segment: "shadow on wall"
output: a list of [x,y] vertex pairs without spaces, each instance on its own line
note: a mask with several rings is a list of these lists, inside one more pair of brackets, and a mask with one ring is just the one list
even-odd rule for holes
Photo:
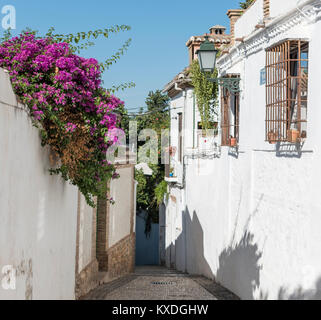
[[198,275],[203,275],[211,279],[214,279],[214,275],[208,262],[205,256],[204,243],[204,232],[198,217],[196,211],[193,211],[192,220],[191,218],[188,207],[186,207],[183,213],[183,222],[185,219],[185,223],[183,223],[183,231],[181,235],[182,236],[186,235],[186,267],[187,271],[191,274]]
[[[260,286],[260,272],[262,268],[259,263],[262,254],[259,250],[257,244],[253,243],[253,239],[254,235],[246,231],[242,238],[238,243],[223,250],[219,257],[219,267],[216,276],[216,280],[235,293],[242,297],[242,299],[254,299],[254,291]],[[239,288],[236,293],[235,285]]]
[[321,300],[321,278],[319,278],[316,283],[315,288],[316,289],[311,289],[305,290],[301,287],[299,287],[292,292],[293,293],[289,293],[286,291],[288,290],[283,287],[279,290],[278,296],[278,300]]
[[[248,300],[254,300],[254,293],[260,286],[260,274],[262,267],[259,262],[262,256],[262,251],[260,251],[258,246],[254,241],[254,235],[249,230],[250,222],[259,212],[259,208],[264,198],[264,194],[262,194],[258,200],[256,207],[247,220],[243,228],[243,234],[240,240],[235,243],[237,230],[241,227],[239,226],[240,204],[237,211],[237,215],[231,240],[230,245],[222,251],[219,257],[219,266],[216,275],[216,281],[220,283],[242,298]],[[262,295],[261,299],[265,299]]]
[[[183,214],[186,222],[186,261],[187,271],[192,274],[203,275],[216,281],[244,299],[254,299],[254,292],[260,285],[260,272],[262,268],[259,262],[263,253],[259,250],[258,246],[254,241],[254,235],[248,231],[249,224],[251,220],[258,212],[258,207],[253,213],[245,224],[242,238],[235,244],[233,242],[238,225],[238,216],[235,226],[234,235],[232,238],[231,244],[222,251],[219,256],[219,265],[216,273],[214,273],[205,256],[204,245],[204,233],[196,211],[194,210],[192,220],[190,217],[189,210],[187,206]],[[261,198],[258,205],[259,205],[263,198]]]
[[218,258],[219,262],[219,266],[215,273],[209,264],[205,256],[204,241],[204,233],[196,211],[193,211],[192,220],[187,206],[183,214],[183,219],[185,219],[185,229],[180,236],[186,235],[186,264],[187,272],[191,274],[202,275],[214,280],[244,299],[254,299],[254,292],[260,287],[260,274],[262,267],[259,262],[262,256],[262,252],[254,241],[254,234],[248,231],[250,222],[259,211],[259,206],[263,199],[264,195],[262,195],[258,202],[257,207],[248,219],[243,228],[243,236],[236,244],[234,241],[239,222],[239,214],[237,216],[232,239],[231,244],[220,253]]
[[277,157],[292,158],[301,158],[302,156],[302,151],[304,144],[305,143],[288,144],[290,143],[282,143],[278,142],[276,146],[276,155]]
[[[173,243],[166,248],[167,257],[170,255],[170,264],[180,271],[186,271],[190,274],[195,275],[202,275],[217,282],[231,291],[242,299],[249,300],[257,299],[264,300],[269,299],[269,292],[264,292],[260,287],[261,283],[260,280],[263,267],[261,263],[264,247],[260,248],[254,239],[254,234],[249,231],[249,226],[251,221],[259,212],[259,207],[265,195],[261,195],[256,208],[246,222],[244,226],[241,239],[235,242],[236,236],[236,231],[240,229],[239,224],[239,217],[237,217],[231,242],[218,256],[218,268],[215,272],[211,267],[205,255],[204,240],[204,232],[196,211],[193,211],[193,216],[191,217],[188,206],[182,214],[183,220],[183,230],[174,243]],[[316,283],[314,288],[305,290],[301,286],[293,291],[289,291],[286,287],[279,287],[278,296],[274,299],[283,300],[321,300],[321,277]],[[178,252],[182,250],[184,250],[184,254],[179,256]],[[175,255],[171,254],[171,250],[175,250]],[[207,256],[212,252],[206,252]],[[259,292],[259,296],[254,294]],[[169,262],[167,259],[167,266]]]
[[[183,229],[177,240],[165,249],[168,257],[167,264],[173,266],[180,271],[186,271],[190,274],[195,275],[202,275],[208,278],[216,281],[244,299],[254,299],[254,290],[260,286],[260,272],[262,268],[259,263],[262,254],[259,250],[258,245],[253,242],[254,235],[247,231],[245,231],[243,236],[237,244],[230,245],[221,252],[219,256],[219,266],[215,274],[212,269],[205,256],[204,241],[204,232],[200,222],[196,211],[193,211],[193,215],[191,219],[188,206],[183,213]],[[178,250],[185,250],[184,261],[179,261]],[[175,250],[175,254],[172,254],[172,250]],[[182,268],[178,267],[182,264]],[[184,248],[182,243],[185,243]]]
[[[214,276],[208,263],[204,255],[204,233],[199,220],[195,211],[193,212],[193,216],[191,220],[188,208],[186,206],[185,211],[182,211],[182,229],[173,228],[170,224],[174,221],[167,221],[164,213],[164,219],[160,218],[161,224],[165,224],[169,231],[174,229],[180,233],[177,237],[172,234],[171,237],[172,242],[165,245],[165,240],[160,243],[165,246],[159,250],[164,252],[164,260],[166,260],[166,266],[182,272],[187,272],[193,275],[204,275],[213,280]],[[168,231],[165,236],[169,236]]]
[[164,202],[159,206],[159,257],[160,265],[162,266],[166,266],[166,206]]

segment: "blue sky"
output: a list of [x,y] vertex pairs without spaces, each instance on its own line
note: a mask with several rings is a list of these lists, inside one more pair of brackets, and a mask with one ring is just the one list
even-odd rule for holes
[[117,24],[126,24],[132,27],[131,31],[113,35],[108,39],[99,40],[94,48],[85,51],[81,54],[86,57],[93,57],[101,61],[110,56],[130,37],[133,41],[127,53],[104,74],[104,87],[110,87],[125,82],[134,81],[137,87],[116,94],[126,102],[126,107],[132,111],[145,106],[145,99],[149,91],[160,89],[188,64],[188,53],[185,44],[190,36],[204,34],[212,25],[219,24],[229,27],[229,21],[226,15],[227,9],[238,8],[239,0],[203,0],[199,1],[181,0],[125,0],[121,1],[99,0],[56,0],[52,1],[44,0],[0,0],[0,9],[5,5],[10,4],[15,6],[17,17],[17,33],[26,27],[45,32],[53,25],[58,33],[71,33],[108,27]]

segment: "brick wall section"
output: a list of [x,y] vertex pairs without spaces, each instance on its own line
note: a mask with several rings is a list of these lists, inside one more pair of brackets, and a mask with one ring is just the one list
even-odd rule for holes
[[135,246],[136,238],[134,232],[120,241],[108,250],[108,265],[109,275],[113,278],[122,276],[133,272],[135,265]]
[[264,19],[265,21],[269,19],[270,17],[270,0],[264,0],[263,3]]
[[[77,233],[76,238],[76,247],[77,245],[76,255],[75,276],[76,274],[75,293],[76,299],[87,294],[91,290],[95,288],[98,284],[98,271],[108,272],[110,277],[119,277],[133,272],[135,265],[135,247],[136,239],[134,230],[135,208],[134,190],[135,186],[134,173],[134,165],[129,164],[119,165],[116,168],[123,168],[128,167],[132,168],[132,180],[127,182],[132,186],[130,191],[132,195],[130,211],[127,218],[130,219],[130,234],[110,248],[109,247],[109,231],[110,209],[110,203],[104,199],[95,200],[97,204],[97,209],[93,209],[91,248],[91,261],[79,274],[79,255],[80,211],[80,201],[78,201]],[[107,184],[107,191],[110,187],[110,184]],[[80,192],[77,197],[80,199]]]
[[84,270],[82,270],[80,274],[76,274],[76,275],[75,298],[78,299],[83,296],[85,295],[92,290],[97,286],[96,276],[98,273],[98,262],[95,258]]
[[[132,168],[132,172],[131,186],[132,201],[130,211],[127,216],[130,220],[130,234],[110,248],[109,239],[110,203],[103,199],[98,199],[97,210],[97,224],[96,255],[99,266],[99,271],[108,272],[110,277],[118,277],[133,272],[135,265],[135,245],[136,239],[134,231],[135,207],[134,190],[135,186],[134,173],[134,164],[125,164],[121,165],[116,165],[116,169],[124,168],[128,167]],[[110,186],[109,184],[108,189],[109,191]]]
[[99,265],[99,271],[108,271],[108,257],[107,253],[108,245],[108,241],[109,219],[109,204],[106,200],[99,198],[97,205],[97,238],[96,255]]
[[240,9],[230,9],[232,10],[228,10],[227,14],[230,20],[230,29],[231,41],[231,45],[232,47],[235,43],[235,25],[236,21],[237,21],[244,11]]

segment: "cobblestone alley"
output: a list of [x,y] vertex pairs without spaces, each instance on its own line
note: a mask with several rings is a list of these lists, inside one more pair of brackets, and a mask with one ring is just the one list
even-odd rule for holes
[[137,267],[135,273],[118,279],[100,286],[81,299],[84,300],[232,300],[239,299],[234,294],[212,281],[202,277],[196,277],[159,267]]

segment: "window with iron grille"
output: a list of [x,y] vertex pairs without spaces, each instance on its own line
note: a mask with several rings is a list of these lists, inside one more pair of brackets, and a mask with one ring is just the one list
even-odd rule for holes
[[287,40],[266,50],[266,141],[272,143],[289,141],[293,143],[301,141],[307,137],[307,112],[308,90],[308,74],[309,42],[301,40]]
[[[239,93],[231,93],[229,90],[221,88],[221,125],[222,137],[221,146],[235,146],[238,144],[239,140]],[[229,75],[226,77],[237,77],[240,75],[236,75]]]

